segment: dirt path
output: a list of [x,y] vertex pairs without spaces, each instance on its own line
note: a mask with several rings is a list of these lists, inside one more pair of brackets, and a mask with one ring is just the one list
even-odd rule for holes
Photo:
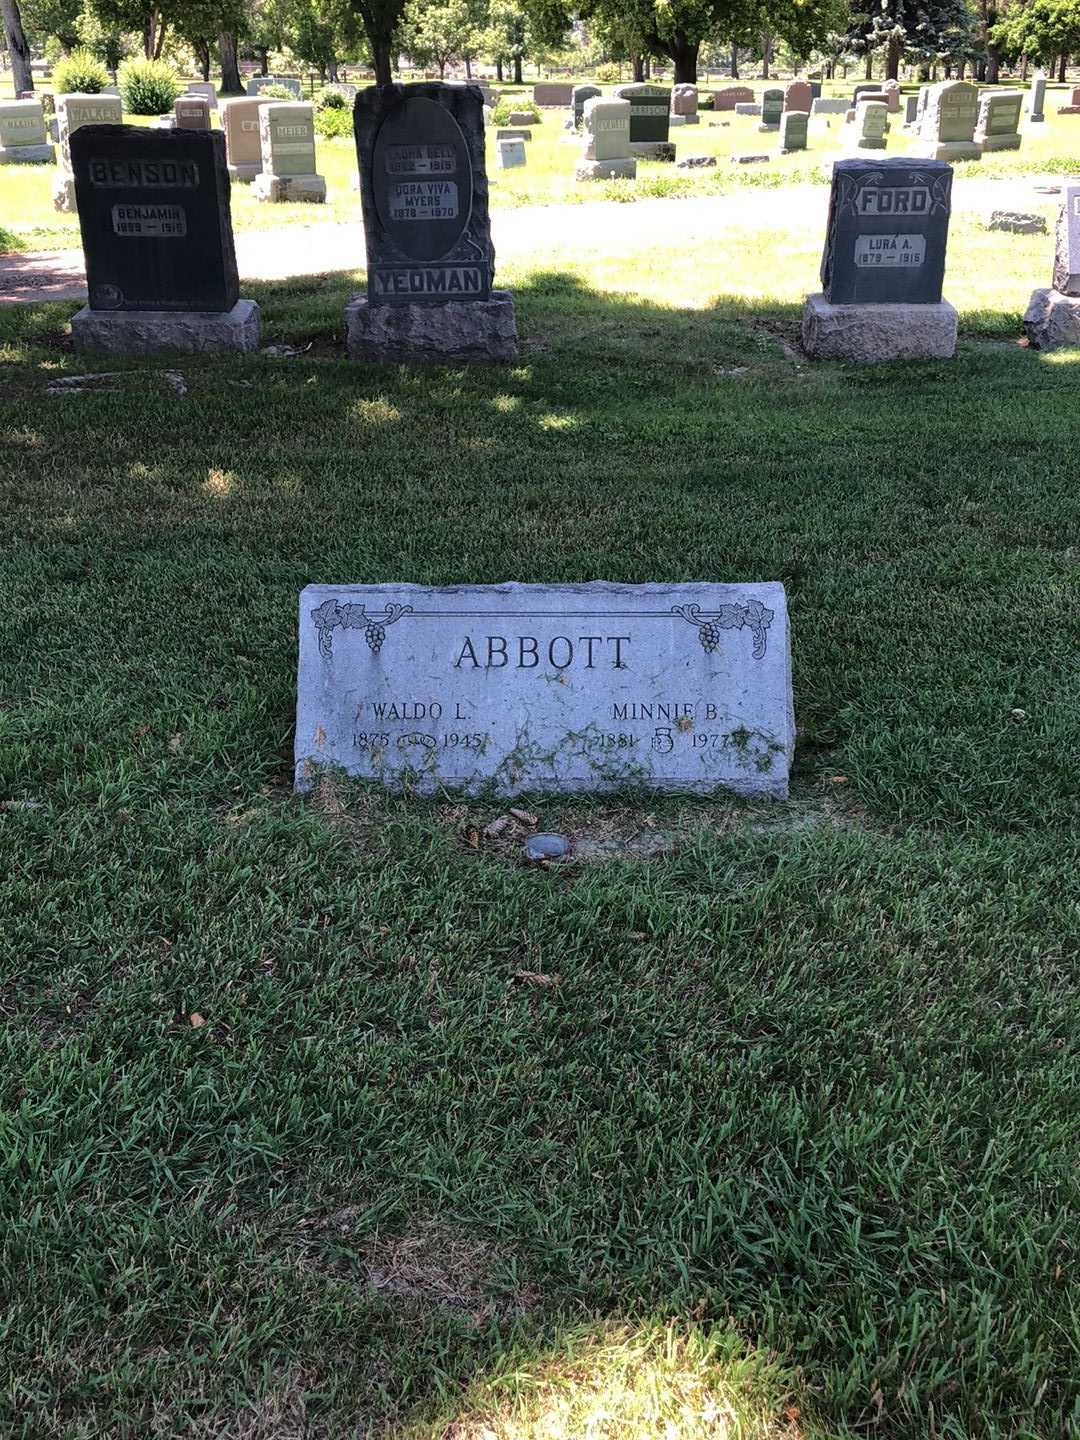
[[[674,227],[683,241],[703,240],[722,231],[767,229],[791,224],[793,215],[824,230],[829,191],[823,186],[803,185],[771,189],[743,188],[720,195],[689,198],[523,207],[492,212],[493,239],[499,259],[542,256],[546,249],[564,246],[569,233],[583,256],[601,252],[621,259],[670,243]],[[362,270],[364,265],[363,231],[360,223],[324,224],[237,233],[236,246],[241,279],[276,280],[290,277]],[[0,304],[34,303],[46,300],[80,301],[86,298],[82,251],[71,250],[0,254]],[[963,212],[995,208],[1031,209],[1054,198],[1036,191],[1035,185],[1054,183],[1045,177],[1032,176],[1025,179],[956,181],[953,209]]]

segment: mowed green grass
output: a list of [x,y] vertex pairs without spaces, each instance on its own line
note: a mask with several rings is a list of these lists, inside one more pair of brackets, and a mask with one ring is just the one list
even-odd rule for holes
[[[1015,346],[1018,310],[949,269],[965,332],[955,361],[851,370],[799,361],[795,272],[757,296],[746,243],[733,234],[620,268],[563,247],[510,271],[524,347],[519,365],[472,371],[351,368],[337,358],[348,278],[257,288],[270,338],[312,345],[298,357],[86,365],[66,349],[67,305],[0,311],[0,674],[0,1348],[2,1429],[17,1437],[393,1435],[418,1440],[854,1436],[1057,1438],[1080,1425],[1076,1279],[1078,1068],[1080,545],[1074,462],[1077,357],[1042,357]],[[297,590],[309,582],[581,581],[783,579],[790,596],[799,741],[793,799],[772,806],[627,796],[533,803],[540,825],[570,832],[581,858],[553,871],[523,868],[514,845],[467,839],[502,811],[498,801],[393,798],[338,783],[303,801],[290,793]],[[1046,239],[981,235],[984,265],[1008,273],[1046,266]],[[98,391],[50,396],[49,380],[85,369],[116,372]]]

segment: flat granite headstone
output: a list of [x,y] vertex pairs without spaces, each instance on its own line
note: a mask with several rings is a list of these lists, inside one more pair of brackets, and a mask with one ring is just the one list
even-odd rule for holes
[[516,326],[509,292],[492,290],[494,252],[490,236],[482,96],[478,87],[425,82],[362,90],[354,105],[354,123],[367,253],[368,291],[345,308],[349,356],[358,359],[513,359],[517,352]]
[[[76,348],[119,354],[154,353],[156,349],[250,349],[252,329],[258,342],[258,308],[240,300],[232,231],[224,136],[212,131],[162,130],[125,125],[82,125],[69,139],[85,260],[89,305],[71,321]],[[218,342],[231,326],[234,344],[205,343],[208,335]],[[185,335],[196,341],[201,333],[204,343],[182,344]],[[168,317],[178,311],[185,318],[177,324]],[[200,330],[199,317],[212,319]]]
[[585,141],[581,159],[575,173],[577,181],[587,181],[616,178],[635,178],[637,161],[630,151],[630,134],[631,106],[627,100],[594,98],[586,102],[583,122]]
[[977,123],[974,135],[975,142],[985,151],[1016,149],[1021,147],[1021,137],[1018,132],[1024,93],[1020,90],[988,92],[980,97]]
[[174,104],[174,113],[175,129],[206,130],[210,128],[210,107],[207,98],[201,95],[187,94],[177,98]]
[[635,146],[646,146],[651,153],[657,146],[663,146],[668,143],[672,92],[668,87],[646,84],[628,84],[615,88],[614,98],[628,101],[630,105],[630,135],[631,153],[646,155],[645,151],[634,150]]
[[779,129],[784,106],[784,91],[777,88],[764,90],[762,98],[760,131]]
[[326,181],[316,170],[315,136],[313,106],[306,102],[273,102],[264,105],[259,116],[262,169],[253,182],[253,194],[256,200],[274,203],[289,202],[322,203],[326,200]]
[[1044,72],[1036,72],[1030,85],[1029,122],[1034,123],[1041,123],[1045,121],[1044,107],[1047,78]]
[[780,153],[790,153],[806,149],[809,117],[809,113],[792,110],[785,110],[782,115],[780,129]]
[[602,97],[602,91],[598,86],[590,84],[583,84],[573,88],[572,101],[574,128],[580,130],[582,124],[585,103],[590,99]]
[[854,144],[859,149],[884,150],[887,144],[886,135],[888,115],[887,105],[883,99],[875,99],[865,93],[856,105],[854,125]]
[[519,138],[498,140],[496,150],[496,154],[499,167],[504,169],[525,167],[527,163],[527,155],[525,141]]
[[17,163],[50,162],[55,161],[55,149],[48,139],[43,108],[39,100],[33,98],[21,100],[0,100],[0,164]]
[[545,82],[534,85],[533,94],[533,103],[539,108],[563,108],[571,106],[574,86],[568,83]]
[[596,583],[556,586],[514,584],[433,588],[412,585],[308,586],[300,595],[295,779],[298,790],[310,789],[322,767],[333,767],[393,787],[565,792],[643,786],[654,789],[786,796],[794,746],[789,627],[784,588],[780,583],[619,585]]
[[735,114],[741,116],[760,116],[762,112],[762,104],[755,102],[740,102],[735,105],[734,110]]
[[253,97],[223,101],[221,109],[222,127],[226,142],[227,166],[230,180],[242,183],[252,183],[262,171],[262,154],[260,120],[261,109],[272,102]]
[[70,138],[82,125],[122,124],[122,102],[117,96],[71,92],[56,96],[57,133],[60,150],[60,157],[53,195],[55,209],[72,213],[76,209],[75,190],[71,163]]
[[744,86],[729,86],[713,92],[713,112],[733,112],[739,104],[754,104],[754,93],[751,88]]

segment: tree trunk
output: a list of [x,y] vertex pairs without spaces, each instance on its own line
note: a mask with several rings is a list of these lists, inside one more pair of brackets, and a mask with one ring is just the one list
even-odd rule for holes
[[389,36],[379,35],[378,37],[368,34],[369,44],[372,52],[375,78],[376,85],[380,87],[390,86],[393,82],[391,46]]
[[167,22],[159,17],[160,23],[157,32],[153,59],[160,59],[167,31]]
[[899,80],[899,71],[901,56],[901,49],[899,39],[895,36],[890,36],[887,52],[886,63],[886,79]]
[[143,38],[144,58],[149,59],[154,58],[156,11],[151,10],[146,17],[143,29]]
[[327,72],[330,83],[338,83],[339,79],[338,62],[335,58],[331,58],[327,64]]
[[738,64],[738,44],[732,43],[731,47],[730,74],[732,79],[739,79]]
[[632,62],[634,83],[641,83],[644,79],[644,57],[640,55],[635,55]]
[[1065,83],[1066,79],[1066,74],[1067,56],[1063,52],[1059,59],[1058,74],[1057,78],[1060,83]]
[[33,90],[33,83],[30,51],[23,28],[18,0],[0,0],[7,47],[11,57],[14,89],[15,95]]
[[684,32],[677,30],[671,41],[667,43],[666,48],[674,64],[674,84],[697,84],[697,65],[700,46],[700,42],[690,42]]
[[873,52],[868,50],[865,57],[864,78],[867,80],[873,80]]
[[513,79],[514,83],[519,85],[523,83],[522,66],[522,57],[519,53],[513,56]]
[[261,77],[269,76],[268,57],[268,47],[259,47],[258,52],[260,69],[259,73]]
[[761,38],[763,52],[761,78],[770,79],[770,65],[773,55],[773,36],[768,32],[763,32]]
[[205,40],[200,40],[193,43],[192,47],[196,56],[198,66],[203,82],[210,82],[210,49],[209,42]]
[[502,83],[504,79],[503,72],[503,62],[501,58],[496,58],[496,78],[497,82]]
[[985,77],[986,84],[998,84],[1000,61],[1000,55],[996,47],[992,45],[988,47]]
[[221,94],[226,95],[240,95],[244,93],[238,65],[238,38],[234,33],[222,32],[219,36],[218,45],[222,77]]
[[961,57],[957,65],[957,79],[962,80],[965,78],[966,62],[965,58]]
[[466,82],[470,84],[472,80],[471,63],[471,58],[469,55],[465,55],[464,60],[465,66]]

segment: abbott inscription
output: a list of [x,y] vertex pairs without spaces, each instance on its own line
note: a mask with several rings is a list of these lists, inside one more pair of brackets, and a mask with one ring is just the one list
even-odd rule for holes
[[300,597],[300,656],[295,760],[297,788],[308,789],[323,765],[394,786],[558,790],[600,789],[629,785],[704,791],[727,787],[746,793],[786,794],[794,742],[786,600],[782,584],[616,586],[599,582],[575,586],[502,585],[436,589],[413,586],[309,586]]

